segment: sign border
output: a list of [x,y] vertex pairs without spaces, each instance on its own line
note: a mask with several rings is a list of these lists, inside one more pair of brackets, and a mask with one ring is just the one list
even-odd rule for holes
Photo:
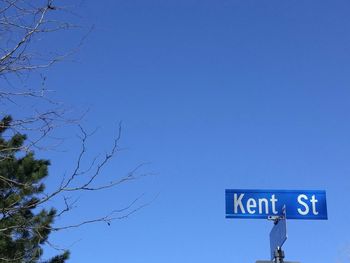
[[[225,189],[225,218],[250,219],[268,219],[270,215],[254,215],[254,217],[253,217],[249,214],[241,214],[235,215],[226,213],[226,194],[231,193],[269,193],[267,194],[276,193],[298,193],[313,194],[311,193],[318,194],[324,194],[325,198],[325,214],[324,216],[320,216],[316,218],[312,215],[306,215],[296,219],[301,220],[328,220],[327,198],[325,190],[284,190],[262,189]],[[293,219],[295,218],[291,218],[289,219]],[[287,209],[288,211],[288,206]]]

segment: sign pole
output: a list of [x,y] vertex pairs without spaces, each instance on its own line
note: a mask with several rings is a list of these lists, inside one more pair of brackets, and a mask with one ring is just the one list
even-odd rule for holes
[[269,217],[269,220],[273,220],[273,227],[270,233],[270,250],[271,260],[275,260],[275,263],[283,263],[284,253],[282,249],[283,244],[284,244],[287,239],[286,215],[286,206],[284,205],[282,209],[282,215],[277,216]]
[[280,248],[279,248],[275,250],[274,257],[275,263],[282,263],[285,261],[283,260],[285,256],[284,251]]

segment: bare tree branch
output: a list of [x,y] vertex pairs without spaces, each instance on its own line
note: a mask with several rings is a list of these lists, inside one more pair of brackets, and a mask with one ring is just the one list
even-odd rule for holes
[[[45,83],[46,77],[41,76],[44,70],[76,53],[85,40],[86,36],[82,37],[81,41],[75,49],[67,50],[61,50],[60,54],[51,50],[46,50],[35,46],[41,37],[63,30],[77,28],[73,24],[59,19],[59,12],[67,12],[66,7],[58,6],[54,0],[0,0],[0,103],[1,107],[0,116],[4,117],[11,113],[11,109],[15,108],[17,113],[11,123],[6,127],[0,125],[0,129],[6,129],[7,133],[1,135],[5,138],[10,138],[16,135],[25,133],[30,135],[25,144],[17,147],[0,147],[0,163],[4,163],[14,158],[14,153],[21,155],[29,154],[35,150],[47,150],[51,148],[47,141],[53,138],[53,133],[62,126],[75,126],[79,128],[80,134],[79,140],[80,147],[71,171],[64,175],[54,190],[50,192],[34,194],[24,200],[15,198],[22,189],[40,188],[41,183],[22,182],[13,178],[0,173],[0,182],[4,187],[0,192],[0,196],[8,206],[0,207],[0,222],[6,222],[18,213],[23,213],[29,209],[46,209],[50,207],[51,201],[60,202],[60,209],[55,210],[55,219],[61,218],[78,206],[80,201],[76,196],[81,192],[101,191],[119,186],[125,183],[137,180],[150,174],[142,172],[145,163],[141,163],[124,175],[113,175],[113,179],[107,180],[102,177],[105,168],[121,150],[119,145],[122,133],[122,127],[120,122],[115,136],[112,140],[108,151],[103,155],[95,154],[92,158],[88,158],[87,144],[93,133],[88,133],[80,123],[85,113],[77,118],[71,117],[66,107],[51,97],[53,90],[47,89]],[[147,205],[141,202],[143,194],[121,209],[115,209],[105,215],[101,215],[91,219],[83,219],[72,224],[57,226],[47,225],[47,231],[57,231],[74,228],[89,224],[101,222],[109,224],[113,221],[127,218]],[[24,220],[11,225],[1,224],[0,235],[16,238],[13,233],[28,231],[28,235],[38,236],[37,244],[44,242],[55,249],[60,249],[44,238],[40,233],[37,222],[30,220]],[[0,257],[0,262],[34,262],[30,255],[35,248],[31,248],[24,254],[17,252],[11,257]],[[39,73],[42,83],[37,87],[28,88],[25,83],[27,78],[34,72]],[[63,139],[57,139],[60,144]]]

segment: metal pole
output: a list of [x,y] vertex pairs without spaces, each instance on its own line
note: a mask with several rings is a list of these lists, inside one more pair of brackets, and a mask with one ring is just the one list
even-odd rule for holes
[[284,251],[280,248],[279,248],[275,251],[274,256],[275,263],[282,263],[285,261],[283,260],[285,256]]

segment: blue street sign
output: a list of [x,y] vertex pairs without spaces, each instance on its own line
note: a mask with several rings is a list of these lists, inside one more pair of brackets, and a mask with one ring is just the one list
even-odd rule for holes
[[256,218],[265,219],[271,217],[282,215],[282,209],[285,204],[286,207],[286,215],[287,219],[310,219],[327,220],[326,191],[310,190],[253,190],[231,189],[225,191],[226,205],[226,218]]

